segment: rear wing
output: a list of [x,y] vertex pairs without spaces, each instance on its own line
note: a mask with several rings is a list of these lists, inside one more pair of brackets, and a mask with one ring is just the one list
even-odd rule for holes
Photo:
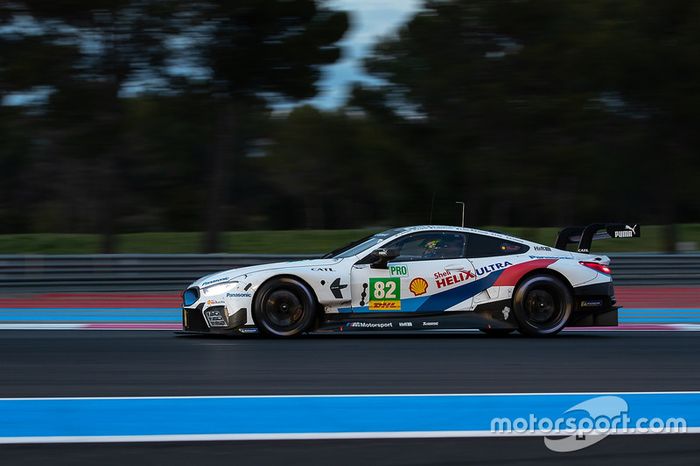
[[609,239],[614,238],[636,238],[641,236],[641,227],[637,224],[632,225],[615,223],[596,223],[583,227],[567,227],[559,231],[556,241],[555,248],[565,250],[569,244],[578,243],[577,252],[586,253],[590,252],[591,245],[593,240]]

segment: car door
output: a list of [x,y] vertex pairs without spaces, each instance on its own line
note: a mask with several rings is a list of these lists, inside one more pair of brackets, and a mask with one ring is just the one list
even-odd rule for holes
[[351,273],[351,289],[353,313],[439,313],[448,310],[467,310],[471,308],[471,298],[458,289],[474,279],[474,270],[472,264],[465,257],[465,234],[458,232],[437,230],[416,232],[401,237],[383,246],[384,250],[397,250],[398,256],[392,259],[384,266],[373,266],[369,257],[359,261],[353,267]]
[[485,302],[512,298],[513,286],[500,286],[497,281],[501,274],[514,264],[527,260],[524,255],[529,250],[529,246],[500,237],[474,233],[469,233],[467,239],[467,256],[474,267],[476,278],[480,285],[475,294],[473,303],[475,306]]

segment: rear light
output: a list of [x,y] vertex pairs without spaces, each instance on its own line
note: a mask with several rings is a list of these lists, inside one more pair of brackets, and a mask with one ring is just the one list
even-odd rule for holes
[[606,265],[599,263],[595,262],[591,262],[581,261],[580,264],[584,266],[594,270],[600,273],[605,273],[603,274],[611,275],[611,269]]

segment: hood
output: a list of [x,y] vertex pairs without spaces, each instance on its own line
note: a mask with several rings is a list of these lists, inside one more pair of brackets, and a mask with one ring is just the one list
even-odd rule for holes
[[278,270],[286,270],[305,267],[314,267],[331,266],[336,264],[342,260],[337,258],[330,258],[328,259],[315,259],[294,261],[271,263],[263,264],[252,266],[236,268],[208,275],[197,280],[190,285],[199,287],[206,286],[220,282],[224,282],[243,275],[249,275],[258,272]]

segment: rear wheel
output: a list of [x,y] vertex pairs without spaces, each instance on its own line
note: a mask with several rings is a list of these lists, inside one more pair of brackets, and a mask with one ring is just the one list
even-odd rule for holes
[[256,294],[253,307],[253,316],[257,326],[263,334],[280,337],[289,337],[298,335],[310,329],[314,323],[316,311],[316,302],[311,292],[303,283],[291,278],[280,278],[268,281],[260,288]]
[[547,275],[536,275],[528,278],[518,286],[513,297],[513,308],[515,316],[519,323],[519,332],[531,336],[543,336],[554,335],[563,329],[571,316],[573,305],[572,293],[567,286],[558,278]]

